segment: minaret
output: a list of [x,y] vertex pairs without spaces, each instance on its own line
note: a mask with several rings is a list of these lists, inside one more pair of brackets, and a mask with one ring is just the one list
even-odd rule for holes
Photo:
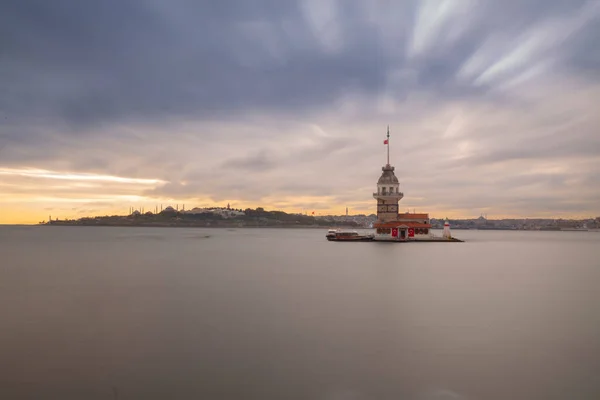
[[377,217],[379,222],[385,222],[397,220],[398,216],[398,203],[403,197],[403,193],[399,192],[399,182],[394,173],[395,168],[389,164],[389,139],[390,137],[388,125],[387,138],[384,143],[387,147],[387,163],[382,169],[382,174],[379,179],[377,185],[377,192],[373,193],[373,197],[377,199]]

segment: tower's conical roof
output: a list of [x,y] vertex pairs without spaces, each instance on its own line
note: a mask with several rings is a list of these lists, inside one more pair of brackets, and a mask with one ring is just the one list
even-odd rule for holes
[[378,184],[398,184],[399,182],[397,178],[394,173],[394,167],[389,164],[381,168],[383,172],[378,181]]

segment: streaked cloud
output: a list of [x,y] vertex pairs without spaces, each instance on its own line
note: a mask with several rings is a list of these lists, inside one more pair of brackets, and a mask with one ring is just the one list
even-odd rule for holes
[[16,176],[46,179],[53,179],[75,181],[92,181],[107,182],[124,183],[147,184],[154,185],[165,182],[157,179],[143,179],[122,177],[116,176],[79,173],[60,172],[37,169],[22,169],[0,168],[0,175]]

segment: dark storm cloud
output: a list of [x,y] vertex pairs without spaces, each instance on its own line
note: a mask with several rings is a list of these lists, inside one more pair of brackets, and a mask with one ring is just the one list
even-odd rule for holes
[[[386,56],[380,51],[374,30],[359,21],[352,25],[352,44],[334,57],[322,52],[295,2],[266,1],[142,2],[130,0],[109,0],[100,2],[59,0],[50,2],[40,1],[2,3],[0,15],[0,64],[3,90],[0,100],[0,107],[11,119],[37,116],[78,125],[124,118],[149,118],[170,115],[200,115],[249,107],[294,108],[332,101],[344,88],[353,86],[360,90],[375,91],[381,88]],[[267,49],[271,41],[273,49]]]
[[[474,22],[466,28],[468,33],[449,45],[440,40],[414,60],[408,60],[404,53],[419,22],[414,15],[418,9],[416,2],[403,2],[402,7],[382,2],[345,1],[318,31],[311,24],[305,9],[332,2],[268,1],[162,1],[106,0],[101,2],[84,0],[26,1],[8,0],[0,5],[0,108],[6,116],[16,120],[39,118],[45,123],[65,123],[65,128],[124,119],[151,119],[169,116],[195,116],[259,108],[285,111],[316,108],[329,104],[338,96],[349,90],[375,94],[385,87],[387,74],[391,69],[408,66],[417,71],[417,79],[405,87],[396,87],[394,95],[401,98],[411,86],[437,89],[449,95],[477,94],[480,89],[457,83],[453,75],[494,29],[510,30],[523,28],[541,18],[576,9],[581,2],[548,1],[506,2],[465,2],[464,10]],[[385,39],[386,8],[397,12],[392,22],[402,27],[393,39]],[[329,52],[320,43],[334,29],[341,38],[339,49]],[[376,14],[372,21],[364,17],[364,7],[373,7]],[[400,43],[395,52],[389,51],[389,41]],[[452,7],[462,3],[445,1],[438,6]]]

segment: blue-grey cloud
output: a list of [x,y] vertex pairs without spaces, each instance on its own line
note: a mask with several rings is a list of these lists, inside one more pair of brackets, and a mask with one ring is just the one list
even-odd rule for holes
[[[129,0],[109,0],[101,2],[67,0],[22,2],[14,1],[3,2],[0,17],[0,67],[3,90],[0,96],[0,108],[9,119],[39,117],[45,122],[66,123],[66,127],[110,122],[116,119],[146,119],[203,115],[261,108],[282,111],[312,109],[327,105],[347,91],[375,94],[387,88],[389,71],[406,68],[415,72],[415,77],[393,88],[394,95],[403,98],[409,91],[419,87],[437,90],[446,95],[480,94],[482,89],[457,81],[456,74],[465,61],[492,35],[499,32],[508,38],[500,41],[514,47],[520,33],[537,21],[575,12],[583,2],[546,1],[508,2],[500,8],[496,2],[449,1],[433,2],[419,13],[418,2],[403,2],[402,7],[375,2],[371,5],[360,1],[338,2],[252,1],[202,1],[140,2]],[[463,27],[450,42],[444,29],[453,25]],[[328,3],[334,10],[323,17],[330,19],[316,22]],[[401,25],[392,38],[385,35],[393,24]],[[366,8],[373,8],[373,19],[365,18]],[[582,36],[580,42],[593,40]]]
[[41,1],[4,3],[0,22],[2,41],[1,64],[4,89],[0,105],[9,118],[36,116],[70,124],[99,123],[117,119],[129,119],[231,112],[243,108],[267,107],[278,109],[313,106],[333,99],[348,87],[375,92],[383,83],[386,61],[373,29],[361,21],[344,27],[355,40],[339,54],[329,56],[318,47],[318,38],[310,30],[296,2],[259,1],[250,3],[239,1],[209,2],[139,2],[130,0],[97,2],[60,0],[50,3]]

